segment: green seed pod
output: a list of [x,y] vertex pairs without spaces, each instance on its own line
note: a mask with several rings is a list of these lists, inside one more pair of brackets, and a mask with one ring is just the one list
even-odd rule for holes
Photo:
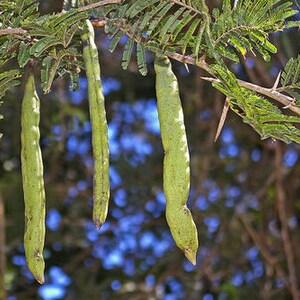
[[25,94],[22,102],[21,115],[21,153],[22,175],[24,196],[25,208],[25,227],[24,244],[25,252],[28,268],[35,278],[40,284],[44,283],[44,271],[45,265],[43,257],[43,252],[45,236],[45,196],[43,174],[43,165],[41,152],[39,144],[40,134],[39,128],[40,112],[40,104],[38,96],[36,92],[34,77],[31,72],[25,86]]
[[104,97],[100,75],[100,68],[98,56],[98,51],[94,41],[94,30],[91,22],[87,20],[87,25],[88,31],[81,36],[83,43],[83,55],[88,83],[89,107],[92,131],[93,159],[94,157],[94,190],[93,195],[94,199],[93,212],[93,220],[98,230],[102,225],[107,217],[110,192],[109,165],[109,156],[108,133]]
[[170,60],[166,57],[156,57],[154,65],[156,76],[156,89],[158,112],[163,147],[165,152],[164,161],[164,172],[163,176],[164,184],[163,183],[166,200],[166,218],[173,237],[177,245],[184,253],[187,258],[194,264],[196,264],[196,257],[198,246],[198,241],[197,230],[190,211],[186,205],[189,193],[190,181],[189,153],[184,123],[184,120],[177,80],[172,70]]

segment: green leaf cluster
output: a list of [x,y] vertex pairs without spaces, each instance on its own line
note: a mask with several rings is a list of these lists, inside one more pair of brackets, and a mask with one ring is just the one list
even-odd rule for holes
[[76,34],[79,35],[81,21],[87,19],[87,14],[83,12],[78,13],[75,9],[67,12],[59,14],[43,16],[35,20],[35,24],[28,24],[30,36],[34,39],[35,43],[32,45],[25,45],[21,43],[18,60],[20,67],[24,66],[31,57],[38,58],[42,61],[41,66],[41,75],[42,87],[45,93],[51,92],[50,91],[52,83],[55,77],[62,76],[69,72],[71,79],[71,88],[76,90],[78,83],[78,70],[82,67],[81,56],[80,52],[78,50],[81,44],[78,39],[74,38]]
[[82,21],[88,18],[87,12],[80,12],[72,10],[58,14],[51,14],[40,16],[37,11],[39,3],[35,1],[22,0],[24,1],[17,1],[16,6],[8,1],[8,3],[1,3],[9,8],[4,14],[0,15],[0,21],[3,28],[25,28],[24,31],[17,35],[13,34],[3,35],[0,47],[0,57],[4,64],[16,56],[21,71],[29,62],[31,65],[40,64],[42,88],[46,94],[50,91],[52,83],[55,78],[66,74],[70,74],[71,80],[71,88],[76,90],[78,83],[78,76],[79,70],[82,66],[81,53],[79,49],[81,45],[80,38],[73,38],[77,35],[79,37],[79,31],[82,29],[80,25]]
[[[90,17],[105,23],[105,32],[111,40],[109,50],[114,51],[121,40],[125,42],[122,60],[122,67],[127,70],[132,57],[132,52],[136,52],[136,61],[141,75],[147,75],[146,53],[147,49],[159,55],[176,55],[196,64],[205,59],[206,70],[221,82],[213,84],[229,97],[232,109],[257,131],[263,138],[270,137],[287,141],[299,141],[298,129],[292,125],[298,122],[298,118],[288,116],[268,100],[253,92],[240,87],[234,75],[226,66],[228,60],[239,62],[249,51],[259,53],[267,62],[277,50],[268,37],[271,33],[300,25],[299,21],[286,20],[298,13],[293,7],[293,2],[280,0],[244,0],[236,1],[224,0],[219,8],[209,9],[205,0],[124,0],[117,4],[111,4],[87,10],[80,10],[82,6],[98,2],[93,0],[64,1],[63,12],[56,14],[38,15],[38,1],[27,0],[1,1],[0,6],[3,12],[0,16],[0,28],[24,29],[19,34],[0,35],[0,61],[2,66],[15,57],[21,74],[28,64],[38,66],[41,73],[41,87],[45,93],[50,92],[53,81],[57,78],[69,74],[71,80],[70,89],[78,88],[78,72],[84,67],[82,63],[82,43],[80,36],[84,31],[83,21]],[[299,103],[299,83],[300,61],[299,57],[288,62],[281,76],[281,86],[275,91],[287,93]],[[18,82],[12,79],[17,68],[13,68],[12,73],[2,70],[3,93]]]
[[105,30],[111,39],[111,43],[110,50],[113,51],[124,34],[128,36],[123,57],[122,65],[125,70],[128,67],[134,43],[139,45],[137,58],[140,71],[144,74],[146,68],[145,64],[144,47],[158,54],[162,54],[168,52],[176,52],[180,51],[182,54],[191,53],[197,57],[200,51],[205,30],[207,24],[206,20],[209,16],[204,1],[171,1],[149,0],[138,0],[136,1],[123,1],[121,5],[116,6],[114,10],[108,15]]
[[[123,68],[128,67],[134,43],[140,44],[158,54],[166,54],[174,52],[193,57],[197,60],[204,55],[214,59],[221,64],[224,57],[237,62],[240,60],[239,54],[244,55],[249,51],[257,51],[266,61],[270,61],[270,55],[278,50],[269,40],[269,33],[285,29],[285,20],[298,12],[292,8],[293,2],[277,0],[241,0],[233,7],[230,0],[224,0],[221,9],[216,8],[210,13],[205,1],[163,0],[140,0],[134,1],[124,0],[121,5],[116,5],[114,10],[107,17],[107,24],[105,28],[111,39],[111,50],[112,52],[125,33],[128,37],[123,57]],[[291,21],[288,26],[293,26]]]
[[293,2],[285,2],[278,0],[267,1],[263,0],[251,1],[238,1],[236,5],[232,8],[230,0],[223,1],[222,12],[218,9],[214,9],[213,13],[214,19],[212,27],[213,44],[217,51],[221,51],[222,55],[234,61],[239,61],[238,54],[245,55],[249,50],[254,50],[261,54],[266,61],[270,61],[270,53],[276,53],[277,49],[269,40],[268,36],[270,32],[274,32],[283,29],[285,25],[284,20],[289,17],[293,16],[296,12],[292,7]]
[[243,119],[243,121],[253,127],[260,135],[262,139],[271,138],[275,140],[281,140],[287,143],[293,142],[300,143],[300,130],[292,124],[295,123],[300,123],[300,118],[295,116],[289,116],[284,114],[283,111],[268,100],[252,91],[246,89],[238,85],[236,78],[233,73],[226,68],[216,65],[212,67],[217,73],[221,83],[214,83],[213,85],[228,97],[231,109]]
[[296,100],[298,105],[300,104],[300,53],[297,58],[291,58],[287,63],[282,73],[281,78],[281,82],[282,88],[280,89],[287,93]]

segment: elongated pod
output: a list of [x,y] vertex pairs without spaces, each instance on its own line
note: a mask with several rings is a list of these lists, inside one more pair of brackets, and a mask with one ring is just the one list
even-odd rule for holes
[[93,196],[94,200],[93,211],[93,220],[98,230],[102,225],[107,217],[110,192],[109,167],[109,157],[108,134],[103,90],[100,75],[100,68],[97,48],[94,41],[94,30],[91,22],[87,19],[87,31],[81,36],[83,43],[83,55],[88,83],[89,105],[92,133],[93,156],[94,160],[94,187]]
[[187,258],[194,264],[196,263],[196,255],[198,247],[198,241],[197,230],[190,211],[186,205],[189,193],[190,181],[189,153],[182,109],[177,80],[171,68],[171,63],[167,57],[156,57],[154,65],[156,76],[156,91],[159,121],[163,146],[165,152],[164,163],[163,183],[166,200],[166,218],[173,237],[177,245],[184,253]]
[[43,252],[45,236],[45,196],[43,174],[43,165],[41,152],[39,144],[40,134],[39,128],[40,112],[40,102],[36,90],[34,76],[30,73],[25,86],[25,91],[21,109],[21,163],[25,209],[25,226],[24,245],[27,264],[30,271],[39,283],[44,283],[44,270],[45,266],[43,256]]

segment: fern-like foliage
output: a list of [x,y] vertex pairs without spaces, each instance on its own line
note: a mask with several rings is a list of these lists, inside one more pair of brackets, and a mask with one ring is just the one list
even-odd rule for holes
[[16,56],[19,64],[20,68],[24,68],[29,62],[34,63],[37,61],[41,62],[41,71],[42,87],[45,93],[49,93],[53,81],[56,77],[70,74],[71,82],[71,89],[77,89],[78,75],[80,67],[82,67],[80,47],[81,47],[81,42],[79,37],[79,33],[81,29],[80,25],[89,15],[85,12],[80,12],[72,10],[58,14],[40,16],[37,11],[39,2],[30,0],[19,0],[14,5],[9,2],[0,3],[6,7],[10,4],[7,11],[2,15],[0,15],[0,23],[7,28],[27,28],[18,35],[7,35],[1,36],[0,44],[0,58],[4,63]]
[[[33,65],[37,65],[38,59],[41,63],[41,72],[42,86],[45,92],[49,92],[53,81],[55,77],[70,73],[71,81],[71,88],[76,88],[78,79],[78,69],[81,65],[81,60],[76,58],[81,55],[78,49],[80,45],[79,38],[73,42],[73,38],[80,28],[77,24],[88,17],[86,13],[77,13],[72,11],[58,15],[52,15],[40,16],[38,12],[39,2],[31,0],[19,0],[15,1],[0,1],[0,29],[4,30],[10,29],[12,34],[9,33],[0,35],[0,99],[4,96],[6,92],[14,86],[20,84],[19,78],[23,75],[25,66],[29,63]],[[15,57],[19,65],[18,69],[10,69],[11,65],[7,66]]]
[[110,49],[112,52],[125,33],[128,37],[123,57],[123,67],[127,68],[135,42],[139,45],[138,50],[139,69],[145,74],[146,66],[145,67],[144,47],[158,53],[179,51],[183,54],[194,52],[198,58],[201,47],[206,24],[209,22],[204,21],[208,18],[207,9],[204,1],[184,1],[170,0],[166,1],[156,0],[138,0],[136,1],[123,1],[122,5],[116,5],[114,10],[108,15],[105,30],[109,35],[112,40]]
[[27,19],[29,19],[34,20],[34,19],[37,15],[38,1],[34,0],[18,0],[16,1],[4,0],[0,2],[1,19],[1,23],[0,27],[2,28],[13,27],[18,27],[22,24],[22,20]]
[[292,9],[292,2],[283,2],[280,0],[273,0],[267,1],[263,0],[247,1],[238,1],[236,6],[232,8],[230,0],[225,0],[223,3],[222,12],[216,8],[213,12],[214,18],[212,25],[213,46],[216,47],[216,51],[220,51],[224,56],[235,61],[239,61],[238,53],[244,55],[251,50],[255,50],[261,54],[265,60],[270,61],[270,53],[276,53],[276,48],[268,39],[268,33],[284,29],[284,20],[294,15],[296,11]]
[[78,50],[81,44],[80,40],[74,38],[75,35],[79,35],[80,25],[87,17],[87,12],[82,12],[78,13],[75,9],[58,15],[47,16],[47,19],[43,16],[35,20],[35,24],[31,23],[27,24],[31,38],[36,42],[32,45],[28,45],[24,46],[20,44],[19,54],[22,54],[22,59],[18,57],[20,66],[24,66],[30,58],[40,58],[42,61],[42,69],[41,71],[42,87],[45,93],[49,92],[54,79],[59,76],[63,76],[68,72],[71,76],[71,88],[76,90],[78,83],[78,70],[82,65],[80,57],[82,56]]
[[221,9],[214,9],[211,17],[205,1],[165,0],[140,0],[134,1],[126,0],[120,5],[116,5],[114,10],[107,17],[107,23],[105,29],[111,39],[111,52],[125,33],[128,37],[123,58],[123,68],[128,66],[134,42],[156,53],[170,53],[174,52],[196,58],[196,60],[205,55],[215,59],[218,63],[222,63],[222,58],[226,57],[234,61],[239,61],[239,54],[244,55],[249,51],[255,50],[262,55],[265,60],[270,60],[270,54],[275,53],[277,49],[268,39],[269,33],[284,29],[286,25],[283,20],[298,13],[292,7],[293,3],[279,0],[241,0],[233,7],[230,0],[224,0]]
[[212,17],[204,0],[125,0],[118,4],[110,5],[89,11],[89,15],[85,12],[79,10],[82,5],[91,4],[96,0],[64,0],[64,8],[69,10],[59,14],[39,16],[37,10],[39,2],[31,0],[19,0],[15,2],[9,1],[2,1],[0,7],[7,9],[5,13],[0,15],[0,22],[5,28],[12,27],[26,28],[26,33],[22,34],[22,38],[14,36],[1,36],[1,44],[0,53],[5,56],[0,58],[5,61],[17,55],[20,68],[25,67],[28,62],[37,58],[42,67],[42,82],[44,93],[49,92],[53,81],[56,77],[69,73],[74,81],[70,87],[76,88],[77,70],[82,67],[79,50],[81,43],[79,36],[81,21],[91,16],[95,18],[101,18],[106,21],[105,31],[111,39],[110,51],[114,50],[123,36],[127,34],[127,39],[124,49],[122,65],[125,70],[128,66],[134,50],[137,54],[137,61],[140,72],[145,75],[147,71],[145,53],[145,48],[159,54],[167,53],[176,53],[192,57],[197,60],[204,55],[212,58],[222,65],[224,57],[239,61],[238,53],[245,55],[247,51],[256,50],[268,61],[270,54],[276,52],[276,48],[268,39],[268,34],[273,31],[284,29],[284,20],[297,12],[292,9],[292,2],[277,0],[241,0],[233,7],[230,0],[224,0],[222,8],[213,10]]
[[298,106],[300,103],[300,53],[297,58],[291,58],[286,65],[282,73],[281,78],[281,82],[282,88],[278,89],[287,93],[292,97],[296,99]]
[[[231,108],[265,138],[270,137],[288,142],[293,141],[300,142],[299,130],[292,124],[300,122],[297,117],[286,116],[282,111],[266,99],[250,91],[240,87],[235,77],[228,69],[225,63],[227,59],[237,62],[250,51],[259,53],[265,60],[270,60],[271,54],[276,52],[276,48],[269,40],[269,33],[300,25],[299,21],[285,21],[299,11],[293,10],[293,2],[281,0],[241,0],[237,1],[223,0],[221,7],[209,10],[205,0],[124,0],[119,3],[101,6],[97,0],[63,0],[63,12],[56,14],[38,15],[39,2],[34,0],[22,0],[12,1],[2,0],[0,4],[0,29],[10,28],[18,31],[11,34],[0,34],[0,99],[11,86],[18,84],[17,78],[29,64],[34,66],[41,71],[41,85],[45,93],[49,92],[55,78],[69,74],[71,80],[70,89],[76,89],[78,85],[78,73],[83,66],[81,57],[82,43],[80,36],[84,30],[83,21],[88,18],[105,23],[105,31],[111,40],[109,50],[114,51],[120,41],[125,42],[122,61],[122,67],[127,70],[134,51],[139,70],[144,76],[147,72],[146,55],[147,49],[158,54],[175,55],[188,58],[197,64],[203,59],[208,58],[209,64],[205,62],[206,70],[219,80],[214,86],[230,98]],[[299,102],[299,83],[300,61],[299,57],[290,60],[282,73],[281,86],[277,91],[287,93]],[[5,64],[13,59],[17,62],[20,69],[5,73]]]
[[271,138],[281,140],[287,143],[294,142],[300,143],[300,130],[295,127],[292,123],[300,123],[300,118],[286,115],[276,106],[266,99],[251,91],[239,86],[233,73],[232,73],[226,68],[222,67],[218,64],[213,67],[222,83],[214,83],[213,85],[229,98],[231,109],[241,117],[244,121],[246,123],[252,126],[260,135],[262,139]]
[[[0,29],[11,28],[19,28],[23,25],[22,21],[27,20],[33,22],[38,15],[36,11],[38,6],[38,2],[30,0],[20,0],[16,1],[1,1],[0,6],[0,12],[1,10],[0,19]],[[3,62],[3,64],[10,59],[16,56],[18,45],[20,41],[13,35],[2,35],[0,38],[0,58]]]

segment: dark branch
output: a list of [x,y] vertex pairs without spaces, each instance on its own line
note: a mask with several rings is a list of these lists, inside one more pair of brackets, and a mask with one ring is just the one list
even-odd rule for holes
[[22,28],[8,28],[4,29],[0,29],[0,36],[2,35],[6,35],[17,34],[15,35],[23,34],[27,32],[27,30],[25,30]]

